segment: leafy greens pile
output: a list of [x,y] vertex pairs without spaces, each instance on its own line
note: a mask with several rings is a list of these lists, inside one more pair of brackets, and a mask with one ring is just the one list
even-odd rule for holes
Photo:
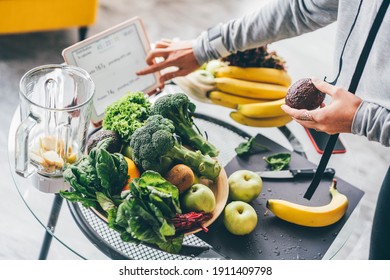
[[128,168],[127,163],[122,154],[118,153],[109,153],[104,147],[105,139],[94,148],[90,152],[88,156],[85,156],[76,163],[68,167],[63,173],[63,177],[73,188],[72,192],[61,191],[59,195],[72,202],[80,202],[85,207],[93,207],[99,210],[99,205],[97,199],[97,193],[102,193],[113,201],[120,195],[121,191],[128,179],[127,168]]
[[98,197],[102,207],[108,214],[108,220],[109,226],[119,232],[123,241],[139,243],[143,242],[156,245],[161,249],[170,253],[178,253],[182,247],[183,235],[176,235],[176,230],[171,220],[177,213],[181,213],[179,198],[179,193],[178,188],[165,180],[159,173],[152,171],[145,171],[140,178],[134,179],[131,184],[130,191],[121,204],[116,208],[113,202],[109,203],[109,200],[103,196]]

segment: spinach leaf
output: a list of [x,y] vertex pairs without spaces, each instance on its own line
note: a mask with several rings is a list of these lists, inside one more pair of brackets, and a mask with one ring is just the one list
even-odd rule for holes
[[127,172],[127,164],[124,159],[122,155],[116,154],[111,154],[104,149],[92,149],[91,153],[91,157],[94,158],[95,162],[96,171],[100,181],[100,185],[106,190],[106,195],[113,194],[118,194],[121,190],[127,181],[128,177]]
[[100,206],[97,202],[97,193],[101,193],[118,205],[118,201],[115,196],[119,195],[123,187],[126,183],[128,179],[127,168],[127,163],[123,156],[119,154],[112,154],[103,148],[97,146],[90,151],[89,155],[85,156],[78,162],[70,166],[64,171],[63,176],[64,180],[70,183],[73,189],[71,192],[60,192],[61,196],[73,202],[80,202],[83,206],[97,208]]
[[115,227],[115,222],[117,211],[117,207],[114,202],[114,201],[108,198],[107,196],[100,192],[97,192],[96,195],[97,200],[102,209],[107,213],[107,217],[108,225],[109,227],[114,229]]
[[75,192],[71,192],[63,191],[62,193],[61,191],[61,196],[66,199],[72,202],[80,202],[83,206],[87,208],[96,206],[96,201],[95,201],[91,199],[87,198],[80,194]]
[[281,170],[286,166],[288,165],[291,159],[291,154],[289,153],[278,153],[267,157],[263,157],[263,158],[271,167],[271,169],[276,171]]
[[245,156],[258,153],[259,153],[270,150],[266,147],[256,142],[255,141],[255,137],[251,137],[246,141],[239,144],[235,149],[236,154],[239,156]]

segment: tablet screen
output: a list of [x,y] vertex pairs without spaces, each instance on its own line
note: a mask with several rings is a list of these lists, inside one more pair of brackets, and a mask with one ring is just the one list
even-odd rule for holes
[[94,122],[101,120],[104,114],[105,108],[126,93],[130,91],[141,91],[146,93],[157,87],[159,78],[155,75],[136,76],[135,72],[148,66],[145,61],[146,55],[150,48],[150,46],[143,29],[138,18],[133,19],[102,33],[87,39],[64,50],[63,54],[67,63],[75,65],[84,69],[88,72],[95,83],[96,89],[94,97],[94,110],[92,120]]

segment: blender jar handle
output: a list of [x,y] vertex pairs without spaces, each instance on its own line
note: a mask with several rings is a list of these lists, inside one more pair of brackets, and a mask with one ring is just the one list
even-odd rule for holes
[[30,158],[28,149],[29,141],[29,135],[33,127],[39,122],[39,118],[37,118],[30,113],[27,118],[23,120],[17,129],[16,133],[15,142],[15,167],[16,173],[24,177],[30,176],[33,172],[33,170],[29,169],[30,163],[29,165]]

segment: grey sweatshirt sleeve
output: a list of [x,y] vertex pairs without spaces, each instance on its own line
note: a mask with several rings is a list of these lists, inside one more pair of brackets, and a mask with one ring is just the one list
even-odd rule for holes
[[[222,37],[222,41],[226,49],[231,53],[257,47],[286,38],[292,37],[321,28],[337,20],[338,0],[272,0],[256,11],[241,18],[232,20],[220,26]],[[200,65],[210,60],[220,58],[219,54],[209,43],[207,32],[203,32],[193,43],[193,47],[196,59]]]
[[385,146],[390,147],[390,111],[383,107],[374,103],[363,101],[360,105],[355,115],[352,125],[352,133],[358,135],[365,136],[371,141],[381,142],[380,143]]

